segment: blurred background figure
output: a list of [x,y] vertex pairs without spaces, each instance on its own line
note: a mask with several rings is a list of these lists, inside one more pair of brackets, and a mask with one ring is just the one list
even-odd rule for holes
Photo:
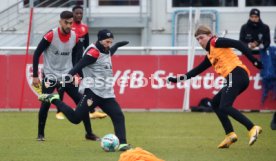
[[260,17],[260,10],[255,8],[252,8],[249,14],[249,20],[243,25],[242,26],[240,32],[240,38],[239,36],[240,41],[241,41],[247,44],[250,49],[251,49],[253,54],[260,54],[260,50],[264,49],[265,50],[269,47],[270,43],[270,31],[269,26],[263,23]]
[[[274,112],[273,117],[271,123],[271,128],[272,130],[276,130],[276,112]],[[274,37],[274,43],[276,43],[276,28],[275,26]],[[276,62],[275,63],[276,65]],[[276,81],[276,80],[275,79],[275,81]]]

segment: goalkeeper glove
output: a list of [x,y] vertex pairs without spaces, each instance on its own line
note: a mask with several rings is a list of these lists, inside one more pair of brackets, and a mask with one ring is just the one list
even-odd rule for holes
[[33,84],[32,87],[35,91],[37,93],[40,95],[42,94],[42,88],[41,84],[38,84],[38,87],[35,87]]

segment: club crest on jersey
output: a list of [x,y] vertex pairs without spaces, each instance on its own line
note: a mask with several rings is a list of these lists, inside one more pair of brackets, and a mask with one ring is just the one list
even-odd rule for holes
[[[26,77],[29,88],[33,91],[32,92],[38,96],[39,95],[35,89],[34,90],[32,86],[33,70],[33,65],[31,64],[27,64],[26,67]],[[38,77],[40,80],[41,82],[42,80],[42,74],[43,68],[43,64],[39,64],[38,67]]]

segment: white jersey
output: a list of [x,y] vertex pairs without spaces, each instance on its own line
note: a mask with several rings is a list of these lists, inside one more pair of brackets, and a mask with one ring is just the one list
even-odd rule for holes
[[62,76],[63,74],[67,74],[73,67],[72,58],[72,50],[76,43],[76,35],[74,31],[71,31],[71,35],[68,41],[64,43],[60,40],[58,32],[58,28],[54,28],[56,29],[53,29],[53,38],[50,45],[49,46],[44,52],[44,65],[43,69],[45,76],[51,80],[56,80],[61,81]]
[[[84,93],[84,89],[88,88],[94,92],[94,93],[100,97],[105,98],[114,98],[115,96],[113,87],[114,81],[112,67],[111,56],[110,52],[109,54],[102,53],[99,51],[100,52],[99,57],[98,57],[96,62],[87,66],[82,69],[83,74],[83,78],[80,85],[79,89],[80,93]],[[84,55],[89,49],[93,48],[98,50],[96,46],[92,44],[84,51]]]

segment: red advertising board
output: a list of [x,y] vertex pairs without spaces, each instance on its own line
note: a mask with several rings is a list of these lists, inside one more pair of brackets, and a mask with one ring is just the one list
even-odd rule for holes
[[[186,84],[182,83],[176,84],[166,84],[166,77],[173,75],[185,73],[187,69],[187,56],[183,55],[115,55],[113,58],[113,69],[116,82],[114,87],[117,99],[123,109],[161,110],[181,110],[183,102],[185,86]],[[25,84],[23,96],[22,107],[25,109],[39,108],[40,104],[35,93],[31,88],[32,66],[32,56],[29,56],[27,65],[24,65],[24,55],[0,55],[0,66],[2,81],[0,88],[0,108],[9,108],[18,109],[20,105],[22,82],[25,78]],[[268,98],[264,105],[261,104],[261,78],[258,70],[252,66],[250,62],[243,57],[241,58],[251,71],[250,84],[247,90],[242,94],[238,98],[234,105],[237,108],[243,110],[276,110],[276,100],[272,100],[272,96]],[[197,77],[197,81],[191,80],[190,105],[196,106],[200,100],[205,97],[212,97],[218,92],[221,87],[222,78],[215,75],[213,69],[210,68]],[[195,66],[201,62],[204,56],[195,56]],[[74,107],[75,105],[68,97],[64,100]],[[39,67],[42,68],[42,63]]]

